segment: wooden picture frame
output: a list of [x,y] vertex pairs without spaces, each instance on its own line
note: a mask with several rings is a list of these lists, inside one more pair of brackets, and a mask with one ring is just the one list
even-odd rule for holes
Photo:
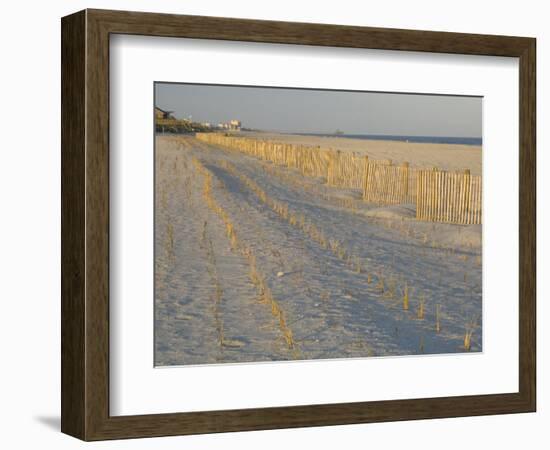
[[[85,10],[63,18],[61,23],[62,39],[62,432],[86,440],[114,439],[375,422],[526,412],[536,411],[536,212],[535,107],[536,41],[532,38],[297,23],[98,10]],[[518,105],[520,130],[519,151],[520,182],[519,197],[519,391],[514,393],[268,408],[130,416],[109,416],[109,38],[110,34],[119,34],[224,40],[459,54],[519,57],[520,100]]]

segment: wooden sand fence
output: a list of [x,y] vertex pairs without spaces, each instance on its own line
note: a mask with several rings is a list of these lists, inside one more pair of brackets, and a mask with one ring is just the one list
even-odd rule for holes
[[362,189],[365,172],[364,158],[354,153],[331,150],[328,156],[328,162],[327,184],[331,186]]
[[443,171],[432,169],[432,170],[418,170],[416,212],[416,218],[420,220],[444,222],[463,224],[481,224],[482,216],[482,176],[471,176],[469,170],[460,173]]
[[392,161],[385,162],[373,161],[367,157],[363,157],[363,163],[365,168],[363,182],[363,196],[364,200],[372,203],[385,204],[414,203],[417,201],[417,170],[409,168],[409,163],[405,162],[398,166],[392,164]]
[[304,175],[310,176],[327,178],[330,154],[331,150],[323,149],[318,147],[288,144],[250,138],[241,138],[215,133],[197,133],[196,137],[200,140],[205,142],[241,152],[263,160],[269,161],[275,164],[297,169]]
[[196,137],[201,141],[244,153],[279,165],[297,169],[304,175],[324,178],[329,186],[357,189],[362,189],[364,200],[371,203],[388,204],[415,203],[417,220],[445,222],[461,224],[481,224],[482,194],[480,176],[471,176],[468,170],[462,173],[442,171],[435,168],[427,170],[409,167],[409,163],[405,162],[400,165],[394,165],[391,160],[371,160],[366,156],[361,156],[355,153],[309,146],[280,143],[272,141],[231,136],[218,133],[197,133]]

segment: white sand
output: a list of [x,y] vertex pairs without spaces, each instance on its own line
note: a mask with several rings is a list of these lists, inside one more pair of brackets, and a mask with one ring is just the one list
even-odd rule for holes
[[[352,206],[342,206],[326,198],[345,197],[349,191],[329,187],[294,170],[274,166],[243,154],[225,151],[188,137],[178,145],[160,136],[157,140],[156,157],[157,164],[156,219],[155,361],[159,365],[198,364],[295,359],[315,359],[462,352],[464,331],[473,326],[472,351],[482,351],[480,226],[469,227],[416,221],[410,205],[379,207],[356,199]],[[228,214],[238,237],[255,254],[255,264],[281,308],[298,350],[297,355],[286,346],[279,321],[251,281],[249,260],[238,250],[232,250],[224,223],[206,204],[203,193],[204,178],[191,163],[194,156],[213,174],[212,195]],[[250,178],[273,199],[287,204],[290,212],[304,215],[310,229],[314,224],[329,241],[337,239],[347,252],[341,256],[312,238],[311,234],[273,211],[238,176]],[[442,326],[439,334],[435,329],[438,307]],[[423,320],[416,317],[423,301],[425,314]],[[406,310],[403,305],[406,287],[410,306]],[[227,161],[234,166],[235,172],[228,170]]]

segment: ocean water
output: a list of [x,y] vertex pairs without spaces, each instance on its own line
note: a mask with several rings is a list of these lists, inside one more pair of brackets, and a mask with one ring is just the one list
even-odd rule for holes
[[391,135],[381,135],[359,134],[346,134],[340,135],[330,134],[300,133],[302,135],[328,137],[339,137],[364,140],[382,140],[406,142],[423,143],[455,144],[472,145],[482,145],[482,138],[472,137],[453,137],[431,136],[413,136]]

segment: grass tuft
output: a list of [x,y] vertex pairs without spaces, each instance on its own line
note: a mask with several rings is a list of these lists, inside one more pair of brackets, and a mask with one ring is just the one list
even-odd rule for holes
[[417,312],[417,318],[421,320],[425,319],[424,318],[425,312],[425,297],[423,293],[420,297],[419,302],[419,304]]
[[406,283],[403,292],[403,310],[408,310],[409,308],[409,300],[410,290],[407,284]]

